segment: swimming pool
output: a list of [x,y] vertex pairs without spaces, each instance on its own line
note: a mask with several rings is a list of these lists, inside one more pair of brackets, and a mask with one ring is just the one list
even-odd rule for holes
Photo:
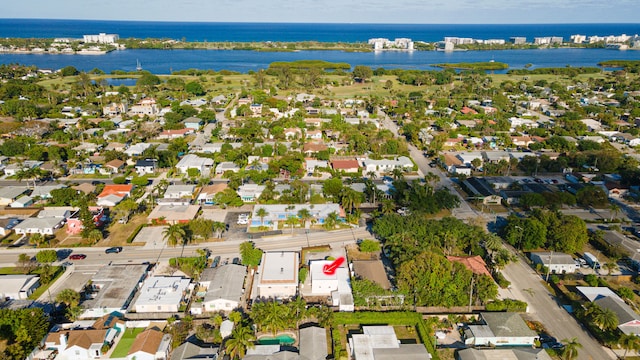
[[257,343],[260,345],[291,345],[295,343],[295,338],[292,336],[288,334],[281,334],[274,337],[272,336],[263,336],[258,339]]

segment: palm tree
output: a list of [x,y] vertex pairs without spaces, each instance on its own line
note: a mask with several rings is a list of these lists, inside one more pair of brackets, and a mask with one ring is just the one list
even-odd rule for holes
[[291,226],[291,234],[293,234],[294,226],[300,222],[300,220],[295,216],[292,215],[286,218],[288,219],[285,220],[285,224]]
[[35,245],[36,247],[40,247],[41,246],[45,243],[46,239],[46,238],[43,234],[37,233],[33,233],[35,234],[30,235],[29,239],[29,243]]
[[435,185],[440,179],[437,175],[431,172],[428,172],[425,176],[424,178],[425,182],[431,186]]
[[614,218],[617,218],[621,211],[621,207],[618,205],[614,203],[612,203],[609,207],[610,212],[611,216],[610,217],[610,221],[613,221]]
[[386,215],[391,214],[395,212],[395,208],[396,206],[393,200],[389,199],[384,199],[386,200],[382,201],[381,210],[382,214]]
[[232,360],[244,358],[246,353],[246,349],[254,346],[253,343],[255,337],[252,331],[249,327],[245,326],[237,326],[232,330],[231,338],[227,340],[225,344],[225,348],[226,352]]
[[614,271],[618,269],[618,265],[614,262],[608,262],[604,264],[603,263],[603,268],[607,270],[607,275],[610,275],[611,271]]
[[570,339],[563,339],[562,342],[563,342],[565,346],[562,352],[563,358],[566,360],[572,360],[576,358],[578,354],[578,349],[582,348],[582,346],[578,341],[576,337],[574,337]]
[[301,208],[297,213],[297,215],[300,220],[305,228],[307,227],[307,222],[313,218],[310,211],[306,208]]
[[103,239],[103,234],[101,230],[99,229],[95,229],[90,231],[86,238],[93,243],[95,243],[94,244]]
[[226,224],[223,222],[219,222],[217,221],[213,223],[213,229],[216,234],[217,239],[218,238],[221,238],[222,232],[224,232],[226,229]]
[[271,301],[264,303],[263,316],[261,319],[261,325],[266,329],[264,330],[270,331],[274,335],[280,330],[284,329],[287,325],[286,316],[283,312],[287,308],[274,301]]
[[402,170],[403,169],[398,168],[394,168],[392,172],[392,177],[396,180],[400,180],[404,179],[404,174]]
[[330,213],[329,213],[325,219],[324,223],[324,227],[327,229],[333,229],[336,227],[339,217],[339,216],[335,211]]
[[186,236],[186,232],[183,226],[178,224],[174,224],[165,228],[162,233],[163,237],[167,242],[170,246],[175,247],[179,243],[183,241]]
[[263,207],[260,208],[256,210],[256,215],[260,218],[261,222],[261,226],[264,226],[264,218],[269,215],[268,211]]
[[375,180],[377,177],[377,173],[374,171],[369,171],[368,173],[367,171],[367,176],[368,176],[370,180]]
[[593,321],[600,329],[605,330],[613,330],[618,326],[619,322],[618,318],[616,313],[610,309],[606,308],[602,308],[593,315]]
[[618,343],[625,351],[622,359],[626,359],[627,354],[629,350],[633,350],[634,352],[638,352],[639,349],[640,351],[640,338],[637,336],[633,334],[622,334],[618,341]]
[[80,294],[76,291],[72,289],[68,288],[59,292],[56,296],[56,301],[63,303],[68,307],[74,307],[78,305],[80,301]]

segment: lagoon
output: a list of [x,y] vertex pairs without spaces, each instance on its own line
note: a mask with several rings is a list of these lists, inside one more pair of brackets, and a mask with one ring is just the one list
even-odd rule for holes
[[143,69],[156,74],[169,74],[173,71],[189,69],[219,70],[230,70],[244,73],[266,68],[274,61],[289,61],[315,59],[333,62],[346,62],[353,66],[362,65],[378,68],[392,68],[430,70],[436,69],[433,64],[445,63],[494,61],[508,64],[511,69],[520,69],[531,63],[531,69],[549,67],[582,66],[595,67],[599,61],[619,59],[624,60],[640,60],[640,51],[635,50],[623,51],[602,49],[568,48],[554,49],[461,51],[457,52],[423,51],[404,52],[400,51],[370,52],[363,53],[339,51],[264,52],[244,50],[160,50],[138,49],[115,51],[99,56],[59,55],[51,54],[0,54],[0,63],[6,64],[17,63],[36,66],[45,69],[58,69],[71,65],[82,71],[88,71],[97,68],[107,73],[118,70],[125,71],[135,71],[138,60]]

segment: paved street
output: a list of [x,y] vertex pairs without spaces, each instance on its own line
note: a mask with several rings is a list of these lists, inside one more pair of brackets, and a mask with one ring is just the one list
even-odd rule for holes
[[557,302],[554,296],[549,293],[542,279],[520,258],[519,261],[509,264],[502,273],[511,283],[511,291],[513,298],[525,300],[529,305],[529,314],[532,319],[542,322],[551,335],[560,340],[576,337],[583,347],[579,351],[578,359],[589,360],[615,359],[614,355],[610,350],[603,347]]

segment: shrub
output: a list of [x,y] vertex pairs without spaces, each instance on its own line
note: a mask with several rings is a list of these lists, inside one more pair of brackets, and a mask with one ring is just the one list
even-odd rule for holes
[[380,251],[380,243],[377,241],[372,240],[368,239],[364,239],[359,245],[359,250],[362,252],[368,252],[366,253],[376,252]]
[[496,312],[500,312],[504,311],[511,312],[525,312],[527,308],[528,304],[522,301],[510,299],[506,299],[502,300],[497,300],[491,302],[486,305],[486,311]]
[[510,285],[510,283],[500,272],[496,271],[493,275],[494,279],[501,288],[508,288]]
[[308,275],[308,271],[309,271],[307,267],[302,267],[299,271],[299,279],[300,283],[304,283]]

